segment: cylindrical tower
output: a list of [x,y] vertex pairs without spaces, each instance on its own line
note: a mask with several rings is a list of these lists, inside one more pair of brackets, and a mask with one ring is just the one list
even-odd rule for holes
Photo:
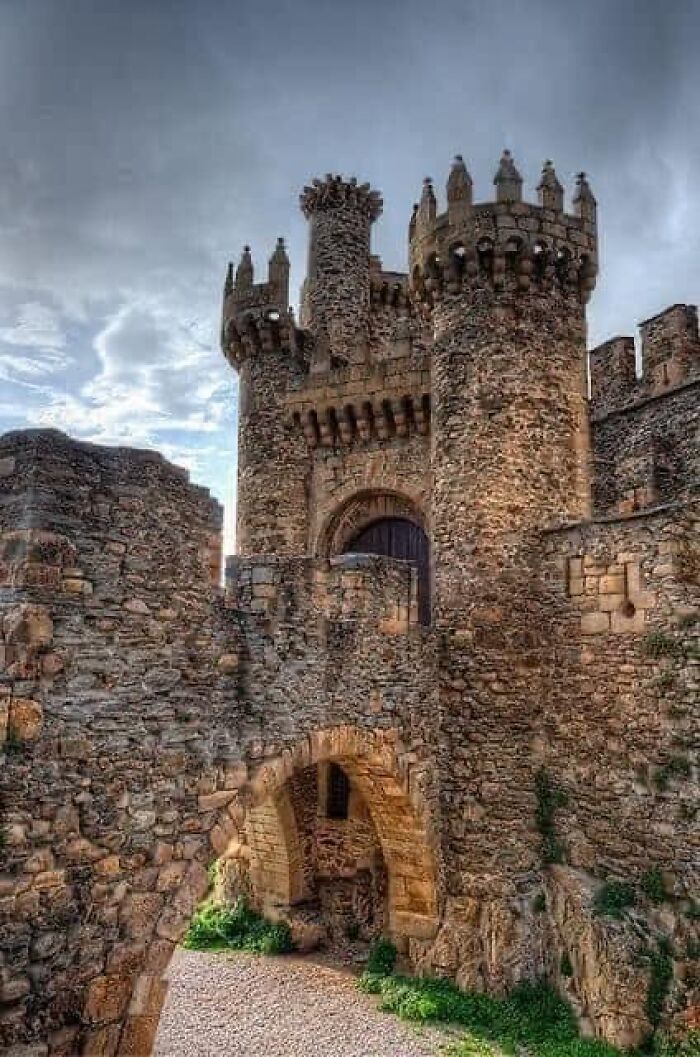
[[304,189],[300,197],[301,209],[310,222],[308,270],[303,293],[302,324],[313,332],[316,342],[315,366],[322,370],[330,365],[330,356],[342,362],[352,362],[366,356],[370,302],[370,230],[372,222],[381,214],[382,198],[366,184],[358,185],[355,179],[347,180],[328,174],[324,181],[316,180]]
[[584,177],[580,176],[573,216],[563,212],[563,195],[550,162],[544,167],[538,206],[521,202],[522,181],[507,151],[495,176],[496,202],[473,205],[470,180],[460,157],[448,182],[448,214],[437,215],[432,187],[428,181],[412,227],[410,251],[413,289],[431,317],[434,337],[432,372],[432,517],[435,618],[443,627],[472,629],[503,621],[512,582],[526,592],[532,534],[554,524],[585,517],[589,511],[589,453],[585,364],[585,304],[595,281],[597,253],[595,203]]
[[288,304],[289,264],[282,239],[277,245],[270,259],[267,282],[254,284],[253,262],[246,246],[236,273],[229,265],[224,292],[222,343],[224,354],[239,374],[237,512],[236,550],[241,555],[270,553],[283,554],[303,554],[306,549],[308,510],[306,487],[309,466],[308,449],[298,431],[293,428],[286,404],[287,393],[305,372],[298,344],[298,336]]

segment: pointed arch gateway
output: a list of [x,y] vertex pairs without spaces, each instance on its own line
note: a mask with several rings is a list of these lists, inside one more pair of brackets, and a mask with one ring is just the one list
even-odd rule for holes
[[[227,804],[218,811],[210,832],[210,863],[235,847],[254,860],[258,855],[259,879],[263,884],[266,864],[260,850],[266,845],[275,859],[275,869],[270,876],[272,898],[292,901],[302,891],[303,877],[293,821],[287,813],[285,787],[294,773],[325,762],[338,762],[364,798],[374,823],[388,872],[388,929],[395,938],[428,941],[435,936],[439,923],[439,907],[436,839],[432,814],[436,804],[429,765],[416,763],[415,753],[402,751],[396,730],[375,731],[345,726],[311,732],[294,746],[260,762],[249,761],[247,783],[214,794]],[[172,952],[187,928],[193,912],[206,887],[205,863],[194,864],[182,886],[172,894],[159,919],[146,954],[144,970],[128,979],[120,978],[120,986],[130,995],[119,1023],[103,1024],[86,1035],[86,1053],[102,1053],[107,1038],[119,1040],[117,1047],[107,1051],[121,1057],[151,1054],[167,989],[165,975]],[[247,846],[248,834],[259,830],[265,816],[264,839]],[[83,1020],[89,1025],[91,1018],[87,1009]]]

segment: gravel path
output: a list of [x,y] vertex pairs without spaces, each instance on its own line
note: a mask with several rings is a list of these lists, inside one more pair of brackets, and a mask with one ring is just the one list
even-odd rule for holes
[[269,958],[239,953],[209,953],[177,950],[168,971],[170,985],[156,1040],[155,1057],[430,1057],[440,1052],[440,1041],[446,1037],[436,1030],[420,1031],[377,1009],[375,999],[358,991],[352,973],[300,957]]

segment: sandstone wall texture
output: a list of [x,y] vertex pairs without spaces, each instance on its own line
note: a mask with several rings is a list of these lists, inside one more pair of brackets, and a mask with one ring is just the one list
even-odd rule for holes
[[[4,739],[0,892],[0,1038],[16,1057],[61,1054],[148,1054],[165,992],[164,970],[218,861],[219,895],[244,895],[269,915],[289,919],[302,945],[387,930],[419,971],[449,974],[468,987],[503,992],[522,979],[546,975],[571,1001],[586,1031],[625,1045],[640,1042],[659,1018],[685,1026],[698,1020],[698,806],[697,714],[700,697],[700,514],[697,495],[699,359],[695,310],[679,305],[642,325],[643,372],[637,379],[632,339],[616,339],[590,354],[590,401],[586,389],[585,307],[597,273],[597,204],[582,174],[569,212],[552,164],[544,167],[535,205],[522,201],[522,179],[506,151],[495,174],[495,202],[474,204],[471,179],[461,158],[452,165],[444,213],[428,180],[409,225],[409,274],[386,272],[370,251],[370,231],[382,202],[368,187],[330,175],[303,191],[302,207],[310,220],[310,262],[300,326],[288,306],[288,262],[281,240],[271,256],[267,281],[255,284],[250,250],[226,276],[222,343],[240,378],[238,547],[220,586],[220,511],[210,497],[156,454],[83,445],[51,431],[10,434],[0,440],[0,727]],[[432,623],[419,622],[417,571],[395,555],[346,554],[357,534],[377,522],[417,525],[430,539]],[[349,782],[348,818],[329,818],[326,792],[332,764]],[[647,1000],[662,975],[666,983],[656,1008]]]

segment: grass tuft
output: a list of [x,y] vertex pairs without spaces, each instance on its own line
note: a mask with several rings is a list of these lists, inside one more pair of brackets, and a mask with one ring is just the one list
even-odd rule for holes
[[193,950],[218,950],[233,949],[265,954],[281,954],[293,950],[290,928],[286,922],[271,922],[253,910],[241,899],[231,906],[205,902],[196,911],[183,942],[185,948]]

